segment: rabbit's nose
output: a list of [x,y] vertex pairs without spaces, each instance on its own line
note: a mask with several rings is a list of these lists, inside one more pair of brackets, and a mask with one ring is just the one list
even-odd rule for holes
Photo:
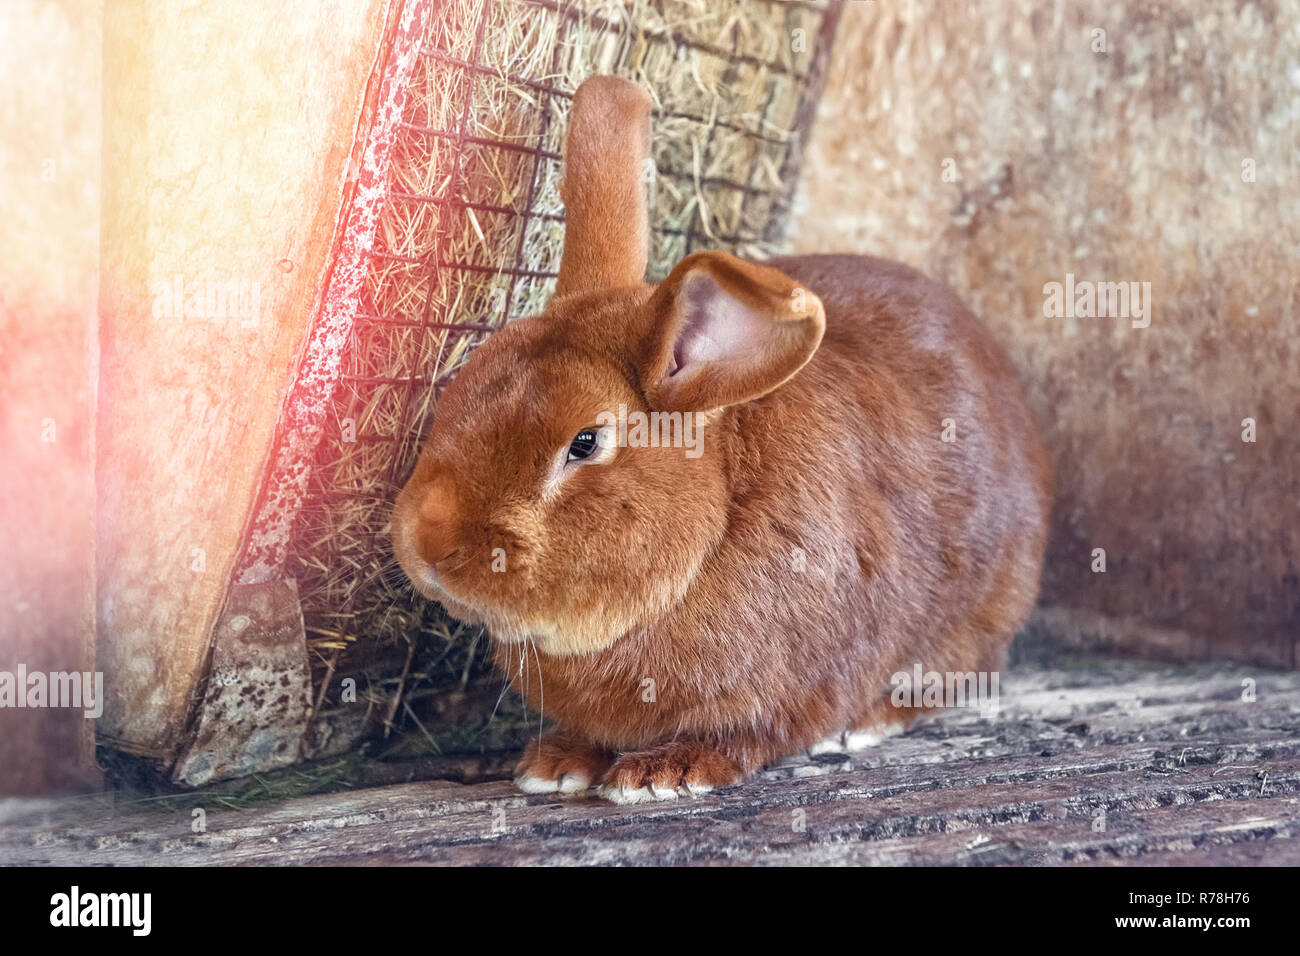
[[417,534],[417,549],[420,557],[434,566],[451,555],[459,548],[458,533],[458,507],[454,490],[444,479],[435,479],[425,494],[420,506]]

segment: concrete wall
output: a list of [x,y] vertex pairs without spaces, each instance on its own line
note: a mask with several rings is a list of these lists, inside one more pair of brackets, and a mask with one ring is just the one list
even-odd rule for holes
[[98,441],[98,651],[110,695],[99,735],[126,750],[165,756],[180,730],[225,589],[287,384],[325,274],[359,118],[391,0],[282,4],[248,0],[109,4],[104,18],[104,176]]
[[[906,261],[951,284],[990,325],[1021,370],[1053,454],[1059,491],[1039,619],[1057,641],[1178,659],[1217,656],[1294,667],[1300,630],[1300,39],[1300,2],[1293,0],[1171,2],[983,0],[960,3],[847,3],[790,233],[796,251],[864,251]],[[1123,318],[1046,316],[1044,286],[1075,280],[1150,282],[1150,326]],[[1105,549],[1106,571],[1094,572],[1094,549]],[[1255,420],[1255,442],[1242,441],[1247,418]]]
[[[0,204],[5,220],[0,233],[0,430],[0,541],[0,672],[8,673],[93,672],[94,564],[94,363],[100,216],[100,55],[102,11],[100,3],[15,0],[0,5],[0,37],[5,37],[0,76],[5,92],[0,104]],[[9,709],[0,709],[0,796],[93,788],[99,778],[93,762],[93,725],[81,708]]]

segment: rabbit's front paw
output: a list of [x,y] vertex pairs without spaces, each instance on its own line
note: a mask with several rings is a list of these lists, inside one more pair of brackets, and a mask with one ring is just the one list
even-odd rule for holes
[[704,744],[679,741],[644,750],[621,755],[605,775],[599,791],[601,796],[615,803],[623,804],[674,799],[681,795],[695,796],[716,788],[739,782],[743,776],[740,768],[721,752]]
[[525,793],[573,793],[585,790],[604,773],[610,765],[612,757],[609,753],[593,745],[561,733],[547,733],[530,742],[515,770],[515,785]]

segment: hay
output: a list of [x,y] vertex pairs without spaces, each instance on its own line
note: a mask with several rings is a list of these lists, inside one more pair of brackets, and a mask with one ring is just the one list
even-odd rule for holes
[[[615,73],[644,85],[655,101],[650,274],[661,278],[680,257],[697,248],[722,248],[752,257],[768,254],[790,190],[791,141],[802,132],[805,85],[825,4],[711,0],[675,0],[558,4],[551,0],[453,0],[435,5],[409,95],[367,280],[335,403],[335,423],[318,450],[307,504],[298,518],[287,569],[299,582],[317,691],[316,718],[325,721],[336,707],[341,677],[354,676],[375,728],[413,730],[429,750],[473,745],[454,729],[467,715],[456,714],[438,731],[436,701],[484,678],[486,640],[415,596],[392,561],[387,525],[392,501],[411,468],[442,387],[491,328],[542,309],[553,287],[563,239],[563,208],[558,191],[566,116],[574,89],[592,73]],[[803,51],[795,51],[795,30],[805,31]]]

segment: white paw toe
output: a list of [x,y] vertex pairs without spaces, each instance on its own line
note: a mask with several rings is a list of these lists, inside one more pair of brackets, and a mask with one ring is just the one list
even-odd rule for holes
[[540,777],[530,774],[525,774],[515,780],[515,785],[523,792],[527,794],[554,793],[559,789],[559,783],[554,779]]
[[850,732],[844,735],[844,742],[845,750],[850,751],[864,750],[878,745],[885,740],[902,732],[904,728],[901,724],[892,724],[888,725],[880,725],[862,730]]
[[836,733],[815,744],[807,750],[808,756],[816,756],[826,753],[836,753],[843,752],[845,748],[845,734],[841,733]]
[[878,745],[888,738],[901,733],[904,729],[902,725],[896,723],[887,725],[883,724],[865,729],[834,734],[808,748],[809,757],[827,753],[844,753],[864,750]]
[[586,774],[570,772],[560,779],[557,790],[561,793],[573,793],[585,790],[590,786],[591,780]]
[[603,786],[599,791],[600,796],[613,803],[622,805],[668,801],[677,799],[679,794],[677,789],[660,787],[626,788],[622,787]]
[[605,786],[598,791],[603,798],[613,803],[623,805],[647,802],[653,799],[648,788],[629,788]]

